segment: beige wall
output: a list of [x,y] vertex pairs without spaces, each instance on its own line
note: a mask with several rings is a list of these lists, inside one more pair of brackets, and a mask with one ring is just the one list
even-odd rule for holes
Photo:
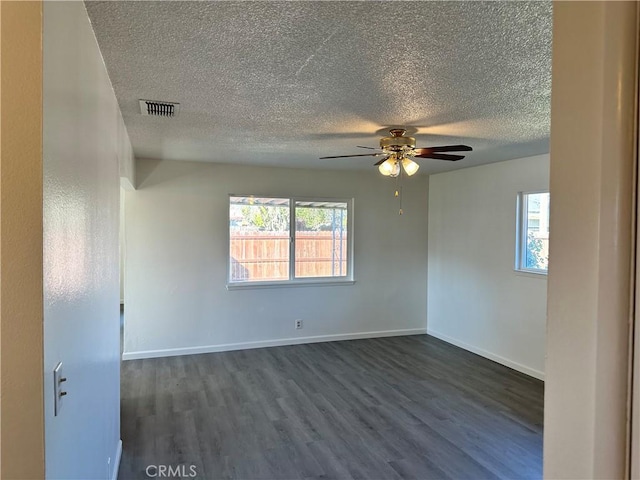
[[635,2],[555,2],[554,6],[550,189],[551,193],[551,238],[549,272],[544,448],[545,478],[623,478],[625,474],[626,422],[629,304],[634,146],[634,123],[637,21]]
[[42,2],[4,2],[0,4],[1,91],[0,172],[0,260],[0,368],[1,384],[0,411],[1,433],[0,442],[1,452],[0,477],[4,479],[35,479],[44,477],[43,379],[42,226],[42,64],[41,38]]

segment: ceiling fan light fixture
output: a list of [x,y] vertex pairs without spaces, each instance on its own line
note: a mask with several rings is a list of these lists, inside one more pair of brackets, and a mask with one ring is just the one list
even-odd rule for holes
[[[412,177],[418,171],[419,165],[412,159],[430,159],[448,161],[457,161],[463,159],[465,155],[450,154],[446,152],[462,152],[473,151],[472,147],[465,145],[450,145],[421,148],[416,148],[415,138],[405,136],[406,130],[401,128],[393,128],[389,130],[390,136],[380,138],[380,151],[372,153],[319,157],[323,159],[346,158],[351,157],[384,157],[373,165],[379,166],[379,172],[384,176],[399,177],[403,172]],[[375,148],[359,146],[363,148],[375,150]]]
[[398,163],[395,158],[389,158],[379,166],[379,171],[382,175],[387,176],[394,177],[398,176],[400,172],[400,168]]
[[419,165],[415,162],[406,157],[402,159],[402,165],[407,175],[410,176],[414,175],[418,170],[419,169]]

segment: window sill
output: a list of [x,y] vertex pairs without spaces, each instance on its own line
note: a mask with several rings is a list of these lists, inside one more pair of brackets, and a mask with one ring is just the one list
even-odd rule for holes
[[549,276],[547,272],[529,270],[515,269],[514,269],[514,273],[519,276],[534,278],[538,278],[545,279]]
[[279,282],[246,282],[228,283],[226,286],[227,290],[263,289],[270,288],[310,287],[329,286],[339,286],[354,285],[356,280],[334,280],[336,279],[325,280],[317,279],[313,280],[302,280]]

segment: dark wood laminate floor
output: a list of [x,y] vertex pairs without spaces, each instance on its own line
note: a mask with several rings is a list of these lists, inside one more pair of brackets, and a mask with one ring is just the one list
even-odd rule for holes
[[122,369],[122,436],[124,448],[119,479],[148,479],[144,469],[149,465],[181,466],[187,479],[193,464],[200,479],[396,479],[405,478],[428,479],[525,479],[542,477],[543,383],[427,335],[325,343],[124,362]]

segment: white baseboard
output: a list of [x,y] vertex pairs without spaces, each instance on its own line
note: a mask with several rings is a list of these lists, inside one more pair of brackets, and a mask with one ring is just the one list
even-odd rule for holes
[[131,352],[125,352],[122,356],[122,360],[129,360],[187,355],[209,353],[228,351],[260,348],[302,344],[337,341],[395,336],[401,336],[427,334],[426,329],[416,329],[388,330],[383,331],[363,332],[304,337],[287,338],[262,341],[216,345],[154,350]]
[[112,473],[111,480],[117,480],[118,476],[119,470],[122,454],[122,449],[123,447],[122,440],[119,440],[118,442],[115,460],[114,461],[113,471]]
[[522,373],[544,381],[545,374],[544,373],[498,355],[458,340],[441,333],[428,329],[427,328],[427,334],[481,356],[506,366]]

